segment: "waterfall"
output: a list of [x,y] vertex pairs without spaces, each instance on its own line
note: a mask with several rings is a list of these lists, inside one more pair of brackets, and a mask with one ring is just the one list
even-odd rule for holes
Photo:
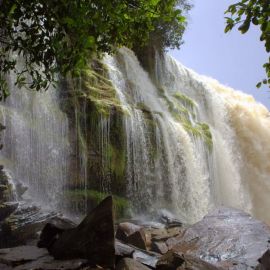
[[[86,94],[70,107],[67,115],[60,109],[58,91],[51,89],[43,94],[14,88],[14,77],[10,74],[9,81],[11,95],[6,102],[0,105],[0,121],[7,129],[1,133],[4,147],[0,152],[0,163],[8,170],[14,184],[22,183],[28,187],[27,197],[43,205],[65,210],[63,191],[67,188],[76,188],[74,195],[92,196],[89,201],[93,201],[108,193],[115,193],[121,197],[125,196],[130,200],[134,214],[151,214],[160,209],[166,209],[190,223],[198,221],[212,208],[223,205],[242,209],[265,221],[270,224],[270,213],[267,207],[270,203],[269,164],[270,151],[268,145],[270,134],[270,116],[268,110],[257,102],[250,96],[222,85],[213,79],[202,76],[183,66],[168,55],[162,56],[156,55],[152,74],[147,73],[141,66],[134,53],[124,47],[113,56],[105,56],[103,62],[108,68],[108,75],[113,87],[101,76],[93,89],[97,91],[91,96],[91,88],[81,87],[80,92]],[[106,106],[106,115],[94,109],[95,104]],[[88,200],[82,202],[85,213],[88,209]],[[98,83],[103,83],[102,93],[98,93]],[[112,106],[122,107],[110,111]],[[103,96],[108,99],[102,104]],[[92,80],[86,82],[91,85]]]
[[68,129],[68,120],[64,113],[61,112],[58,102],[57,93],[56,89],[50,89],[46,92],[40,93],[14,87],[15,76],[10,75],[8,81],[11,91],[11,95],[5,102],[0,105],[0,122],[6,126],[6,130],[2,132],[1,136],[4,147],[0,152],[0,163],[4,165],[5,169],[9,171],[15,183],[20,183],[28,187],[27,197],[33,201],[40,203],[42,206],[56,208],[60,207],[61,196],[67,177],[69,152]]
[[123,47],[115,57],[106,56],[104,61],[109,68],[109,74],[123,107],[127,112],[124,118],[127,140],[127,194],[137,212],[150,212],[155,209],[166,208],[178,215],[184,216],[188,222],[194,222],[198,220],[212,208],[221,205],[236,207],[249,212],[261,219],[270,222],[270,215],[266,209],[270,202],[269,192],[270,186],[268,179],[270,167],[268,163],[269,151],[267,145],[270,129],[269,113],[266,108],[254,101],[250,96],[221,85],[212,79],[201,76],[178,63],[169,56],[160,57],[156,54],[155,65],[155,74],[150,75],[144,71],[133,52]]

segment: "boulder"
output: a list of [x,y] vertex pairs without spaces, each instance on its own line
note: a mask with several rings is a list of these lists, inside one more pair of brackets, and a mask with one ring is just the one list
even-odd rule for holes
[[181,219],[180,219],[167,210],[163,209],[159,209],[156,214],[159,221],[160,222],[166,225],[167,228],[176,227],[180,227],[185,223],[184,220],[185,220],[182,216]]
[[15,246],[28,244],[28,242],[34,239],[37,239],[37,234],[48,221],[52,218],[56,216],[56,214],[51,212],[46,212],[35,206],[29,205],[25,203],[19,205],[15,212],[14,212],[1,223],[0,228],[0,248],[14,247]]
[[153,252],[148,252],[141,250],[137,249],[136,248],[132,254],[132,258],[139,262],[152,268],[155,268],[158,261],[161,255]]
[[[165,255],[161,257],[159,261],[157,262],[156,267],[157,270],[209,270],[218,270],[222,268],[220,268],[215,266],[205,261],[195,257],[185,254],[177,254],[171,251],[170,251],[165,254]],[[246,268],[241,268],[241,270],[246,270]],[[226,268],[227,270],[232,268]]]
[[39,269],[46,270],[73,270],[82,269],[83,266],[87,266],[87,261],[82,259],[71,260],[63,261],[56,260],[51,256],[49,256],[47,249],[42,249],[35,246],[19,246],[14,248],[0,249],[0,270],[7,270],[11,269],[20,270]]
[[74,259],[81,258],[90,260],[91,264],[96,265],[100,265],[106,267],[114,267],[115,261],[114,231],[113,208],[113,204],[112,197],[110,196],[105,199],[91,212],[84,219],[77,227],[69,229],[58,228],[54,225],[46,225],[40,236],[39,247],[43,247],[47,248],[50,254],[56,259]]
[[144,232],[143,229],[141,229],[132,234],[127,237],[127,243],[128,243],[141,249],[145,250],[147,249],[146,244],[146,237]]
[[128,222],[123,222],[125,223],[120,223],[118,226],[116,234],[116,238],[124,242],[135,246],[141,249],[147,250],[146,240],[146,236],[143,228],[142,227],[132,223]]
[[142,229],[142,227],[132,223],[128,222],[123,222],[118,225],[116,233],[116,237],[119,241],[120,240],[124,242],[127,242],[127,238],[131,235],[138,231]]
[[156,269],[161,270],[174,270],[176,269],[184,263],[184,261],[183,257],[176,254],[171,251],[169,251],[159,259],[156,265]]
[[[173,239],[174,244],[170,251],[161,258],[157,265],[161,265],[165,257],[170,255],[173,259],[178,258],[182,259],[185,263],[189,265],[189,269],[254,269],[258,264],[257,260],[261,257],[270,246],[270,228],[264,223],[253,218],[249,215],[239,210],[228,208],[221,208],[208,215],[201,221],[193,225],[186,229],[184,234],[178,236]],[[167,269],[165,268],[157,268],[160,269]]]
[[11,266],[16,266],[22,264],[26,262],[37,260],[42,257],[46,255],[48,255],[48,251],[45,249],[40,249],[34,246],[19,246],[14,248],[0,249],[0,263]]
[[270,251],[269,249],[262,255],[261,259],[260,257],[258,261],[259,263],[259,264],[256,268],[256,270],[269,270],[270,268]]
[[137,261],[133,259],[128,258],[124,258],[117,264],[116,269],[117,270],[148,270],[151,268],[149,268]]
[[115,243],[116,247],[116,255],[119,257],[131,257],[137,261],[143,264],[152,268],[155,268],[157,262],[161,256],[161,255],[154,252],[150,252],[148,251],[142,250],[134,246],[127,244],[125,244],[117,240],[116,241]]
[[31,269],[36,270],[77,270],[81,269],[83,270],[87,269],[91,269],[90,267],[88,268],[87,265],[88,265],[87,261],[82,259],[66,260],[62,261],[60,260],[56,260],[51,256],[45,256],[43,257],[38,259],[34,261],[23,264],[18,266],[13,269],[16,270],[27,270]]
[[131,257],[133,252],[135,251],[135,248],[121,242],[116,239],[115,242],[115,254],[116,256],[125,257]]
[[168,250],[168,248],[165,242],[161,242],[162,241],[158,242],[152,242],[151,250],[158,253],[163,254],[165,254]]

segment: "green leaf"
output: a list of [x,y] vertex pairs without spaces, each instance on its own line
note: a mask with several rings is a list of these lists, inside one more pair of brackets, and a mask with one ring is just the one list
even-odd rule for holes
[[256,87],[259,88],[261,87],[262,83],[263,82],[258,82],[260,83],[257,83]]

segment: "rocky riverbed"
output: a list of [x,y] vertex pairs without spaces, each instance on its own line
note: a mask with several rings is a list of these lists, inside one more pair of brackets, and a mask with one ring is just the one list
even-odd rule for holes
[[[88,244],[84,242],[84,249],[89,249],[89,253],[83,250],[82,255],[83,259],[77,258],[62,260],[54,259],[52,249],[38,248],[35,244],[8,248],[0,250],[0,269],[32,270],[54,270],[105,269],[130,270],[143,269],[176,270],[207,270],[222,269],[239,270],[250,269],[263,270],[270,269],[270,227],[241,211],[230,208],[220,208],[207,215],[199,222],[190,226],[184,225],[179,221],[166,218],[159,222],[144,222],[136,220],[125,221],[114,226],[116,235],[102,243],[102,240]],[[97,236],[91,236],[97,232],[101,233],[104,222],[100,220],[99,230],[96,229],[98,224],[91,228],[90,239],[95,240]],[[76,243],[72,244],[65,238],[70,236],[67,232],[63,243],[70,243],[64,247],[66,255],[69,249],[75,249]],[[84,230],[82,225],[88,223],[84,221],[75,228],[74,236]],[[103,253],[101,258],[94,250],[100,250],[99,245],[110,245],[101,249],[108,253]],[[111,234],[107,232],[110,222],[106,216],[106,231],[109,238]],[[108,261],[114,264],[109,267],[102,266],[104,262],[108,263]],[[55,239],[59,241],[63,236],[62,231]],[[85,217],[88,221],[96,218]],[[111,246],[111,240],[115,242]],[[76,250],[81,246],[77,245]],[[104,239],[99,234],[99,238]]]

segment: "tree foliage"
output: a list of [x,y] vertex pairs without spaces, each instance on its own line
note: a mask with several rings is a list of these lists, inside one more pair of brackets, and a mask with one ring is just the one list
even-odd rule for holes
[[[261,32],[260,39],[265,45],[266,52],[269,53],[270,51],[270,4],[269,0],[242,0],[235,4],[229,6],[228,10],[224,13],[230,14],[230,17],[226,17],[226,25],[225,32],[231,31],[234,27],[238,26],[238,30],[244,35],[249,29],[251,24],[260,27]],[[257,84],[258,89],[262,84],[267,84],[270,88],[270,56],[267,61],[263,66],[266,72],[267,79],[265,79]]]
[[[154,30],[150,33],[150,37],[148,43],[156,45],[156,49],[165,50],[163,49],[169,48],[173,49],[175,48],[179,49],[183,42],[182,37],[186,27],[186,23],[185,16],[180,16],[187,13],[193,6],[186,0],[161,0],[159,3],[159,9],[163,10],[164,14],[169,14],[169,16],[163,16],[157,19],[154,23]],[[170,15],[173,9],[174,15],[172,18]],[[174,8],[177,7],[177,9]]]
[[[86,66],[89,59],[94,55],[100,55],[105,52],[110,53],[120,46],[132,47],[135,42],[146,43],[149,39],[149,34],[157,29],[158,21],[174,25],[174,29],[182,29],[185,20],[180,9],[175,6],[180,1],[174,0],[70,0],[0,0],[0,100],[5,99],[8,94],[5,76],[12,71],[16,76],[16,85],[25,86],[38,91],[49,87],[50,83],[56,83],[58,74],[65,76],[68,72],[75,76]],[[177,36],[170,32],[163,46],[174,46],[177,42]],[[25,59],[19,63],[20,56]]]

